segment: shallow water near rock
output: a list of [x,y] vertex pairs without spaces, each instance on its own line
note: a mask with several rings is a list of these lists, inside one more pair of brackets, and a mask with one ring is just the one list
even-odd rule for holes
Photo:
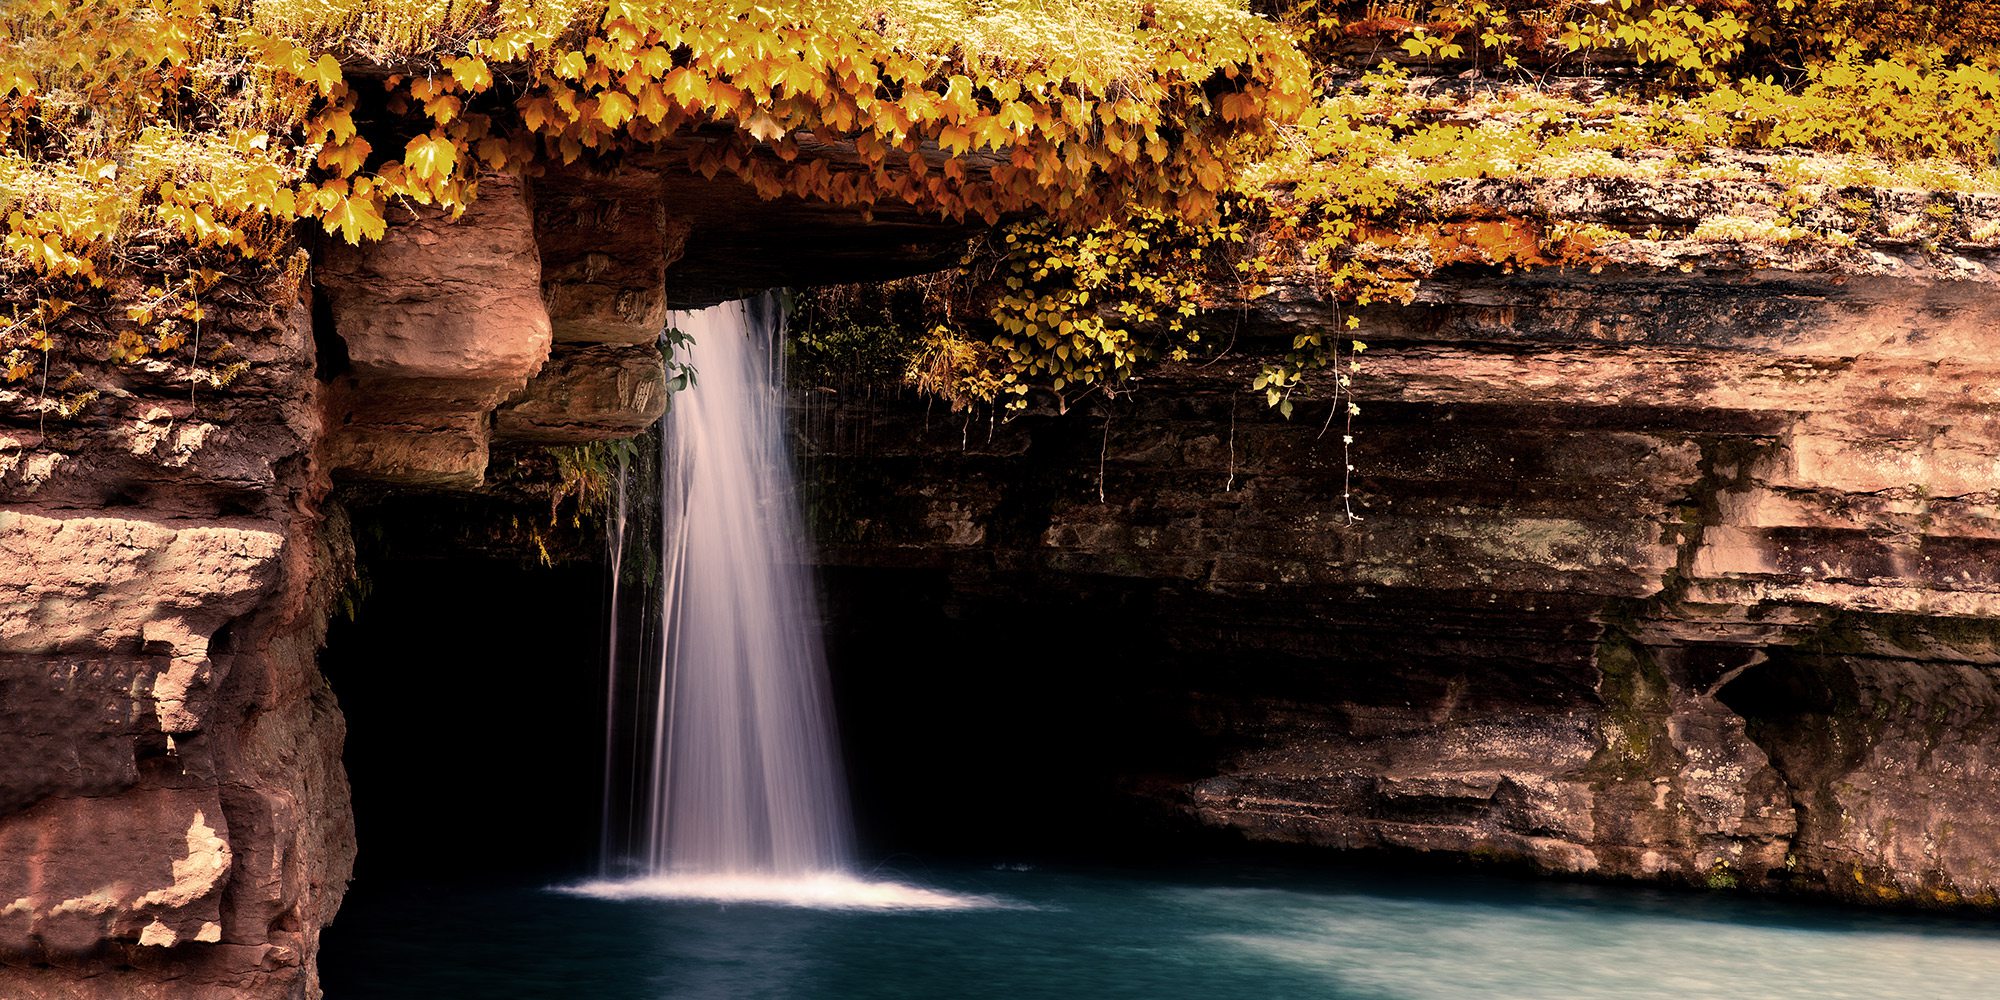
[[1727,896],[1422,875],[1396,877],[1233,866],[1170,871],[905,867],[864,881],[920,890],[914,905],[816,908],[795,894],[785,905],[730,903],[633,891],[612,899],[537,886],[359,885],[327,937],[321,965],[330,1000],[455,996],[491,1000],[725,998],[1231,998],[1310,997],[1331,1000],[1737,1000],[1906,1000],[1987,996],[2000,971],[2000,925],[1932,917],[1818,910]]

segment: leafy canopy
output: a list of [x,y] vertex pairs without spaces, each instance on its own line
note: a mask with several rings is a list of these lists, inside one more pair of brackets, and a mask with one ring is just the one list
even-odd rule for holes
[[[1194,222],[1146,208],[1089,232],[1027,221],[992,241],[985,255],[997,293],[982,322],[954,322],[945,348],[928,348],[915,370],[959,404],[1002,401],[1021,408],[1031,393],[1115,392],[1148,362],[1205,354],[1220,347],[1195,319],[1205,306],[1259,297],[1276,273],[1315,285],[1336,316],[1329,328],[1301,333],[1252,385],[1285,414],[1314,374],[1337,412],[1355,413],[1348,392],[1371,310],[1413,300],[1420,281],[1444,266],[1600,268],[1613,259],[1673,259],[1681,244],[1705,244],[1717,252],[1828,263],[1881,221],[1855,188],[1903,187],[1968,192],[2000,191],[2000,3],[1902,0],[1554,0],[1440,0],[1423,4],[1294,0],[1265,7],[1294,28],[1310,56],[1319,96],[1254,149],[1224,195],[1221,219]],[[1763,202],[1753,216],[1704,219],[1687,231],[1621,230],[1525,205],[1484,205],[1466,192],[1607,180],[1655,183],[1683,180],[1731,181]],[[1944,202],[1890,234],[1935,253],[1997,235],[1959,222]],[[960,361],[965,369],[946,378],[932,361]]]
[[[1090,223],[1135,205],[1194,218],[1211,211],[1233,172],[1231,137],[1295,113],[1304,101],[1300,58],[1282,30],[1221,0],[1121,1],[1056,8],[1028,0],[532,0],[401,2],[394,0],[17,0],[0,10],[0,218],[6,219],[0,285],[13,306],[0,346],[15,381],[34,372],[52,327],[89,332],[71,305],[85,297],[114,300],[122,315],[94,326],[115,336],[114,357],[172,353],[202,316],[201,296],[220,281],[300,276],[293,227],[308,223],[355,244],[383,235],[392,205],[426,205],[462,213],[486,172],[534,173],[546,163],[678,149],[705,175],[736,174],[768,198],[789,194],[863,208],[894,201],[952,218],[988,220],[1031,213]],[[837,163],[804,154],[808,144],[843,150]]]

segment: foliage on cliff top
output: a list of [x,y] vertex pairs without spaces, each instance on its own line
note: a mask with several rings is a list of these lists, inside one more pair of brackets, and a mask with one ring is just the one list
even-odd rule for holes
[[1490,68],[1512,69],[1524,64],[1559,72],[1624,65],[1710,82],[1761,75],[1790,75],[1844,54],[1899,58],[1932,56],[1988,61],[2000,47],[2000,4],[1989,0],[1426,0],[1420,3],[1373,0],[1268,0],[1259,4],[1267,13],[1299,25],[1317,61],[1334,74],[1342,63],[1370,63],[1385,52],[1398,59],[1442,63],[1460,60]]
[[[1089,232],[1024,222],[991,243],[983,272],[996,295],[987,323],[946,323],[913,357],[911,378],[962,405],[1004,398],[1017,408],[1033,390],[1064,397],[1118,387],[1148,361],[1215,351],[1194,316],[1211,301],[1255,298],[1274,271],[1308,278],[1328,300],[1336,322],[1300,336],[1253,386],[1284,412],[1313,371],[1344,412],[1370,309],[1411,300],[1424,277],[1446,266],[1597,268],[1616,261],[1683,267],[1680,243],[1703,244],[1715,252],[1824,267],[1868,238],[1936,253],[2000,241],[1991,219],[1966,219],[1941,195],[1914,216],[1884,218],[1871,189],[1897,187],[1957,192],[2000,192],[2000,4],[1896,0],[1750,3],[1745,0],[1443,0],[1415,3],[1290,0],[1264,6],[1295,25],[1312,57],[1322,97],[1276,131],[1278,137],[1231,187],[1221,222],[1196,224],[1146,211]],[[1607,226],[1570,195],[1606,178],[1655,185],[1656,197],[1687,197],[1686,181],[1714,182],[1738,203],[1697,206],[1692,223],[1628,230]],[[1480,192],[1527,192],[1507,204],[1483,203]],[[929,362],[942,358],[964,362],[949,378]]]
[[[1032,0],[498,0],[441,0],[417,6],[386,0],[17,0],[0,11],[0,218],[6,219],[0,283],[14,309],[0,330],[4,381],[32,375],[60,331],[115,330],[114,359],[174,353],[202,319],[201,296],[223,280],[301,274],[292,227],[310,222],[353,243],[381,236],[394,204],[462,212],[486,171],[533,172],[545,163],[680,148],[703,174],[735,173],[768,198],[788,193],[863,208],[895,200],[958,219],[1041,213],[1087,222],[1133,205],[1196,217],[1210,210],[1232,173],[1233,135],[1295,113],[1303,98],[1298,52],[1275,26],[1221,0],[1120,1],[1054,10]],[[840,168],[801,153],[801,135],[848,151]],[[95,296],[85,320],[72,307]]]
[[1330,90],[1341,90],[1390,61],[1402,64],[1427,92],[1455,90],[1462,99],[1483,100],[1495,90],[1532,85],[1543,96],[1564,77],[1600,74],[1604,86],[1564,107],[1545,102],[1535,111],[1603,121],[1617,114],[1653,115],[1655,145],[1686,146],[1698,141],[1744,148],[1789,148],[1871,155],[1894,161],[1940,159],[1975,168],[1991,168],[2000,154],[2000,3],[1989,0],[1560,0],[1436,0],[1426,3],[1291,0],[1275,5],[1302,33]]

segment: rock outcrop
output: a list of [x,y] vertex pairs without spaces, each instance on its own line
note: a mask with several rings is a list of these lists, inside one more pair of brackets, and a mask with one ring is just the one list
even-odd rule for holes
[[332,334],[338,338],[346,369],[335,378],[330,460],[335,469],[364,479],[407,485],[477,487],[486,472],[493,409],[524,390],[546,361],[552,344],[551,319],[545,304],[533,212],[525,185],[505,177],[488,180],[465,218],[454,221],[424,210],[391,229],[381,241],[360,247],[331,244],[323,254],[317,280],[328,296]]
[[[215,317],[246,370],[224,390],[170,383],[165,365],[123,369],[123,389],[69,418],[0,425],[0,745],[8,761],[0,785],[0,995],[24,998],[301,996],[315,990],[311,960],[321,926],[340,903],[354,847],[341,763],[342,722],[315,663],[325,608],[346,576],[345,529],[315,511],[327,488],[314,452],[322,424],[309,309],[302,299],[268,308],[225,306]],[[5,410],[32,413],[39,401],[11,391]]]
[[[657,420],[666,405],[666,370],[657,342],[674,292],[663,276],[707,218],[777,232],[811,225],[813,238],[867,243],[860,215],[764,201],[743,184],[709,181],[665,162],[523,182],[491,176],[463,220],[398,208],[385,239],[362,248],[315,247],[311,282],[210,304],[204,330],[232,377],[190,383],[184,367],[81,358],[112,391],[68,402],[19,386],[0,388],[0,754],[0,995],[10,999],[318,997],[314,954],[350,878],[356,843],[341,755],[345,723],[316,662],[326,620],[352,575],[352,541],[334,489],[350,487],[374,496],[472,490],[484,484],[495,443],[574,443],[635,434]],[[872,260],[875,277],[926,266],[959,227],[908,223],[905,249]],[[682,306],[730,291],[729,261],[694,256],[698,290],[679,297]],[[814,281],[809,257],[791,255],[779,273],[760,263],[756,280]]]
[[[1427,285],[1422,306],[1378,321],[1351,456],[1322,404],[1284,423],[1245,393],[1256,351],[1331,318],[1303,288],[1251,304],[1239,334],[1252,358],[1164,368],[1128,395],[985,427],[886,396],[815,402],[811,426],[827,565],[942,577],[931,597],[951,615],[1103,612],[1158,669],[1146,699],[1201,735],[1145,793],[1185,815],[1254,839],[1521,859],[1553,871],[1741,886],[1795,885],[1860,899],[1991,905],[2000,889],[2000,753],[1992,737],[2000,709],[2000,379],[2000,301],[1990,252],[1880,254],[1875,266],[1820,271],[1735,268],[1691,253],[1600,273],[1446,274]],[[628,436],[660,414],[667,374],[655,341],[669,313],[759,286],[885,276],[935,265],[964,232],[882,208],[871,221],[637,159],[608,175],[558,173],[531,185],[492,177],[467,220],[404,212],[385,240],[360,251],[317,248],[312,283],[214,303],[205,325],[231,377],[200,379],[168,363],[85,359],[110,392],[60,408],[35,389],[0,388],[0,752],[0,996],[15,998],[314,998],[318,933],[338,908],[355,853],[338,707],[315,661],[326,622],[352,572],[351,540],[335,489],[403,497],[482,487],[495,449]]]
[[[1448,272],[1425,285],[1418,306],[1371,317],[1353,427],[1322,400],[1281,421],[1247,388],[1262,352],[1281,352],[1298,332],[1332,327],[1332,311],[1302,286],[1222,314],[1239,359],[1165,367],[1120,396],[1001,423],[945,415],[919,400],[812,392],[803,423],[828,571],[918,576],[949,595],[934,610],[964,624],[1085,618],[1123,635],[1117,655],[1150,665],[1130,704],[1178,716],[1205,757],[1143,792],[1182,814],[1253,840],[1515,860],[1554,872],[1732,887],[1789,887],[1874,902],[1992,906],[2000,895],[1996,729],[2000,708],[2000,283],[1990,251],[1949,258],[1877,252],[1871,268],[1758,270],[1689,244],[1674,265],[1528,273]],[[1023,656],[1064,656],[1059,636],[1023,638]]]

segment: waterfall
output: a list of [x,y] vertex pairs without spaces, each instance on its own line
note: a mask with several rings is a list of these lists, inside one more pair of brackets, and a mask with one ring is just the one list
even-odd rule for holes
[[[711,900],[836,908],[947,909],[994,905],[992,900],[853,875],[850,823],[796,485],[786,446],[781,312],[768,297],[672,315],[670,324],[693,341],[675,356],[695,369],[694,385],[676,395],[659,431],[657,461],[619,468],[607,530],[611,609],[607,675],[603,878],[562,890],[607,899]],[[645,548],[658,556],[643,587],[622,578]],[[642,487],[649,471],[657,473],[657,522]]]
[[630,508],[628,490],[631,471],[624,455],[619,453],[613,480],[611,502],[606,529],[606,559],[609,572],[605,603],[610,611],[607,632],[606,668],[607,674],[605,715],[600,857],[606,867],[617,847],[614,841],[615,821],[619,694],[621,683],[621,627],[619,616]]
[[697,372],[697,389],[678,394],[662,435],[661,474],[662,546],[661,609],[668,628],[660,656],[665,683],[656,692],[649,806],[645,818],[645,866],[653,872],[786,873],[837,870],[849,857],[848,818],[816,613],[806,573],[803,527],[784,437],[776,310],[746,302],[675,315],[670,322],[694,341],[684,358]]

